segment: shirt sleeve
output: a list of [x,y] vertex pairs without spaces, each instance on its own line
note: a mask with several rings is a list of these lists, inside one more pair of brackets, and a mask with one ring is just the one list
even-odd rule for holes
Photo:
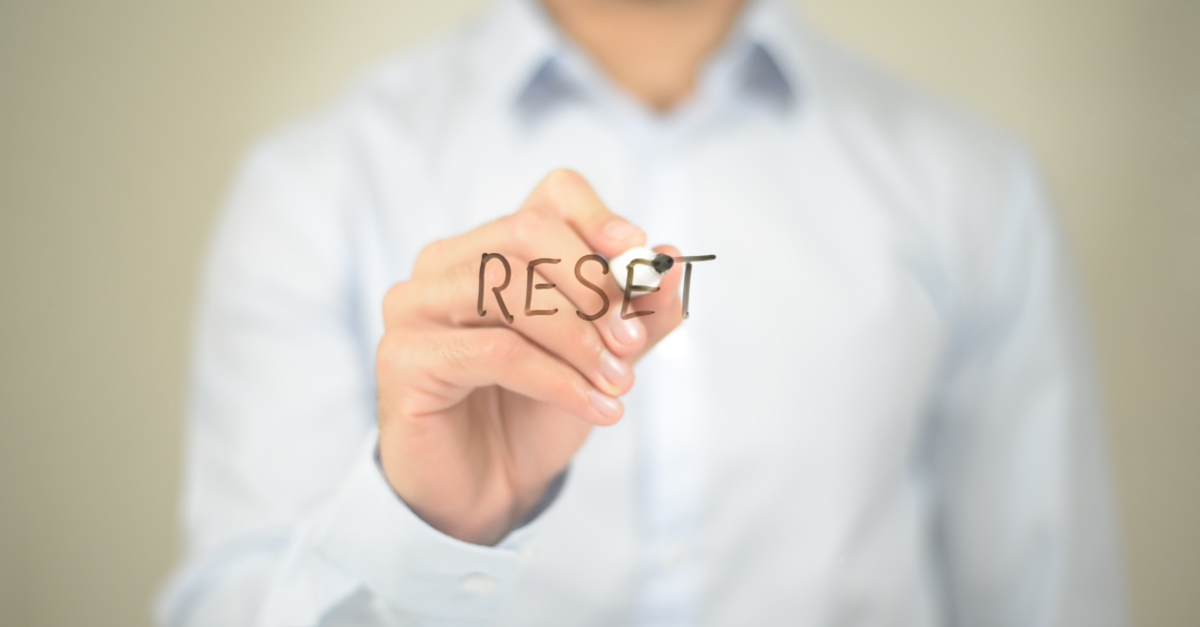
[[1057,227],[1031,159],[1019,153],[1013,160],[1000,218],[988,228],[986,248],[994,253],[971,283],[982,287],[966,300],[965,320],[955,339],[937,412],[932,458],[938,498],[936,542],[940,552],[950,624],[970,627],[1125,625],[1126,609],[1097,390],[1078,299]]
[[160,597],[157,620],[163,625],[290,626],[337,624],[475,624],[493,614],[520,573],[538,522],[517,530],[495,548],[459,542],[431,528],[409,510],[385,480],[376,459],[374,341],[360,325],[349,222],[348,186],[336,155],[337,133],[323,126],[296,130],[266,143],[246,161],[219,223],[205,272],[197,319],[189,397],[183,504],[185,559]]
[[342,490],[327,509],[309,520],[309,529],[297,538],[294,562],[286,565],[267,596],[260,624],[268,625],[330,624],[338,613],[354,612],[356,624],[364,624],[363,615],[372,616],[365,624],[404,624],[405,619],[422,618],[421,624],[480,624],[493,615],[532,554],[536,525],[519,528],[494,548],[460,542],[428,526],[399,499],[385,479],[378,461],[377,439],[372,437]]

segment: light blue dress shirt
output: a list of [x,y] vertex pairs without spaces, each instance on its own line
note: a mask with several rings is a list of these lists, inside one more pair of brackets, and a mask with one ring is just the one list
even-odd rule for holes
[[[496,4],[478,20],[374,70],[327,110],[265,139],[248,157],[229,198],[211,249],[198,317],[188,431],[184,512],[186,557],[159,600],[159,621],[166,625],[642,625],[826,625],[1099,626],[1124,624],[1123,594],[1094,383],[1059,231],[1029,157],[1016,142],[963,112],[914,90],[822,39],[779,1],[751,1],[687,103],[666,116],[649,112],[615,87],[586,56],[562,37],[534,2],[511,0]],[[374,358],[385,290],[407,277],[422,247],[514,211],[547,171],[573,167],[589,180],[610,208],[686,254],[719,256],[694,268],[689,319],[641,363],[622,423],[592,433],[548,509],[493,548],[460,543],[427,526],[390,490],[376,462]]]

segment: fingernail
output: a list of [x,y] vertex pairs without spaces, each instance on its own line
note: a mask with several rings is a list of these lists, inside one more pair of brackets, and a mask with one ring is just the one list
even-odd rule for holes
[[620,344],[627,345],[635,344],[644,334],[644,329],[641,323],[635,319],[624,319],[618,314],[614,314],[610,320],[610,328],[614,337]]
[[619,218],[613,220],[606,224],[603,230],[606,236],[615,241],[623,241],[637,235],[639,235],[643,232],[637,227],[625,220]]
[[622,414],[623,408],[622,404],[618,399],[605,395],[593,389],[590,393],[592,404],[600,414],[608,418],[613,419],[617,418]]
[[599,366],[600,372],[605,380],[614,388],[619,388],[627,380],[631,373],[630,367],[623,361],[618,358],[606,349],[602,353]]

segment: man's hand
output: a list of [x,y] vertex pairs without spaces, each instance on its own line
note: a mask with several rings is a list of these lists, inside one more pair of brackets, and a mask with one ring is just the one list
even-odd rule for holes
[[[583,265],[589,281],[604,288],[611,302],[607,315],[590,323],[574,312],[594,313],[601,307],[601,297],[574,277],[575,263],[581,256],[598,253],[610,259],[630,248],[645,245],[645,233],[606,209],[582,176],[570,171],[555,171],[540,183],[519,211],[457,237],[432,243],[419,254],[411,280],[393,286],[384,300],[385,333],[379,345],[377,362],[381,462],[388,482],[413,511],[442,532],[465,541],[488,545],[498,542],[539,501],[550,482],[564,470],[594,425],[609,426],[620,420],[624,409],[617,397],[629,392],[635,380],[630,365],[681,323],[678,267],[663,277],[660,291],[637,298],[637,309],[655,311],[654,315],[623,320],[620,316],[622,293],[596,262]],[[506,324],[490,288],[503,283],[503,266],[496,260],[486,266],[485,318],[476,312],[481,254],[502,253],[512,266],[512,278],[503,295],[515,320]],[[562,263],[537,265],[533,283],[556,284],[534,292],[534,309],[559,309],[555,316],[524,316],[527,262],[544,257],[561,258]],[[676,249],[662,246],[656,251],[678,257]]]

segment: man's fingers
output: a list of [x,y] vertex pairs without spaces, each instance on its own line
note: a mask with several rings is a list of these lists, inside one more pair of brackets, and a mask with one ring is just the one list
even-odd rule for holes
[[631,248],[645,246],[646,234],[640,229],[611,211],[607,207],[583,177],[572,170],[556,170],[547,175],[532,193],[521,211],[543,211],[559,217],[568,223],[591,249],[611,259]]
[[[449,405],[458,402],[473,389],[496,385],[532,399],[554,405],[593,424],[604,426],[614,424],[623,415],[623,406],[619,400],[596,389],[572,366],[542,349],[517,332],[505,328],[485,327],[462,329],[431,329],[399,339],[380,347],[380,377],[395,377]],[[418,415],[444,409],[435,405],[430,407],[408,407],[408,413]]]
[[414,266],[413,277],[420,277],[446,270],[452,262],[498,249],[518,252],[530,259],[551,255],[567,254],[560,233],[547,228],[548,224],[563,225],[579,243],[580,254],[598,253],[610,260],[630,249],[646,245],[646,236],[640,229],[609,210],[582,176],[570,170],[556,170],[548,175],[534,190],[517,212],[485,224],[464,235],[434,242],[423,249]]
[[[584,262],[575,273],[579,260],[596,253],[565,220],[545,210],[527,209],[484,225],[465,235],[435,243],[423,250],[414,269],[414,279],[453,280],[461,275],[465,266],[474,268],[474,284],[478,287],[478,275],[485,252],[503,254],[504,260],[490,257],[484,270],[486,287],[485,298],[495,306],[491,288],[504,285],[504,263],[508,264],[508,284],[502,291],[511,316],[519,316],[508,295],[516,293],[524,294],[528,280],[528,260],[559,259],[559,263],[544,263],[536,266],[536,272],[555,285],[578,310],[590,316],[600,311],[605,297],[609,305],[609,315],[595,321],[596,327],[612,352],[622,357],[635,354],[644,348],[646,334],[641,321],[611,315],[612,309],[620,307],[623,294],[611,277],[601,273],[608,264],[594,259]],[[523,300],[516,302],[523,307]]]
[[[638,359],[680,325],[683,319],[680,286],[684,271],[684,263],[675,263],[667,274],[663,275],[658,290],[632,299],[629,306],[629,311],[654,311],[652,315],[641,316],[637,319],[642,321],[647,334],[647,339],[637,354]],[[657,253],[665,254],[672,257],[681,257],[680,251],[672,246],[660,246],[653,249]]]
[[[425,327],[432,323],[447,327],[469,327],[500,326],[519,332],[547,351],[572,365],[598,388],[611,396],[620,396],[629,391],[633,383],[633,371],[627,364],[607,349],[606,343],[596,325],[580,318],[577,307],[557,288],[537,288],[550,284],[550,280],[535,270],[532,281],[523,279],[502,292],[500,297],[506,305],[503,309],[489,286],[502,284],[503,270],[497,262],[486,270],[483,297],[484,316],[479,316],[478,281],[472,268],[463,265],[463,270],[437,279],[412,281],[396,285],[385,298],[386,323],[390,326],[411,325]],[[514,322],[510,323],[503,316],[504,308],[511,313]],[[514,259],[512,264],[527,267],[524,260]],[[526,302],[530,307],[531,316],[525,313]]]

